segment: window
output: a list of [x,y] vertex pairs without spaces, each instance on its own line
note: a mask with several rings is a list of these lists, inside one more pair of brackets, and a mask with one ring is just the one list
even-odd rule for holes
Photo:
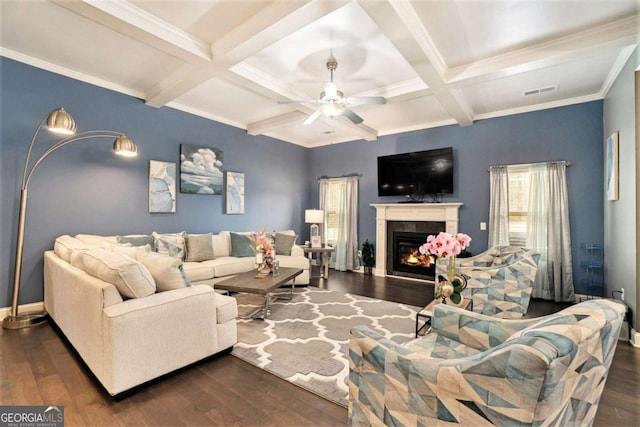
[[527,221],[530,180],[530,172],[527,166],[521,167],[508,167],[508,186],[509,208],[509,244],[515,246],[526,246],[527,240]]
[[343,184],[339,182],[329,182],[327,186],[325,212],[326,210],[325,239],[328,242],[335,243],[338,238],[338,205],[340,186]]

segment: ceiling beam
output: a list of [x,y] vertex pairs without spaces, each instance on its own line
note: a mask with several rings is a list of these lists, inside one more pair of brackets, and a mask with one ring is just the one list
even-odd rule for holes
[[298,1],[276,1],[245,21],[212,45],[213,58],[211,63],[200,67],[184,66],[153,87],[145,96],[148,105],[159,107],[173,100],[210,79],[219,76],[232,66],[257,53],[281,39],[330,13],[345,4],[347,0],[300,0]]
[[292,111],[284,114],[259,121],[247,125],[247,133],[250,135],[256,135],[265,134],[275,129],[292,124],[299,124],[303,122],[307,116],[307,115],[299,111]]
[[588,56],[602,54],[638,43],[638,22],[640,22],[640,13],[593,28],[515,51],[481,60],[468,64],[452,68],[445,72],[447,83],[459,87],[513,75],[584,58]]
[[119,33],[141,42],[189,63],[198,64],[204,64],[211,61],[212,57],[210,44],[193,36],[186,32],[162,20],[125,0],[77,0],[73,1],[65,0],[52,0],[52,2],[66,9],[96,22]]
[[445,82],[446,65],[431,38],[412,5],[407,1],[389,0],[385,1],[375,0],[360,0],[359,4],[383,32],[418,75],[424,81],[445,110],[455,119],[457,123],[464,126],[473,124],[473,113],[461,93],[455,90],[450,90]]

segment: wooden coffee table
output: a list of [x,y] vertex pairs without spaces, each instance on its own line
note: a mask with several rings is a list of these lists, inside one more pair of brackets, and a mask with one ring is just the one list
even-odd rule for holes
[[[268,317],[269,304],[278,299],[292,300],[293,291],[295,284],[295,278],[304,271],[301,269],[280,267],[277,275],[270,274],[263,276],[259,276],[257,270],[241,273],[215,284],[215,289],[221,289],[233,292],[241,292],[262,295],[264,296],[264,304],[254,312],[241,318],[249,318],[253,319],[257,318],[264,319]],[[291,288],[288,295],[276,294],[272,292],[289,282],[291,280]]]

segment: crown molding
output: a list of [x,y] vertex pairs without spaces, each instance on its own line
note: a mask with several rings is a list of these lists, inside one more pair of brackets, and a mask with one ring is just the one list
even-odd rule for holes
[[603,95],[599,92],[589,95],[564,99],[550,102],[530,105],[526,106],[479,114],[474,117],[474,121],[500,117],[537,111],[561,107],[594,101],[603,99]]
[[138,98],[144,98],[144,92],[137,90],[102,79],[62,66],[17,52],[6,48],[0,47],[0,55],[7,58],[44,70],[93,85]]

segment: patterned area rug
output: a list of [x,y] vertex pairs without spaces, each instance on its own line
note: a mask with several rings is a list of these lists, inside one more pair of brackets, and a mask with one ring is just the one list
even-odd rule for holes
[[[280,300],[270,306],[271,312],[266,320],[238,320],[238,342],[234,348],[233,355],[325,398],[346,407],[348,395],[347,379],[349,371],[347,354],[350,329],[356,325],[365,325],[397,343],[405,342],[413,338],[415,330],[415,316],[419,308],[411,306],[315,288],[300,288],[295,290],[292,301]],[[262,298],[255,295],[237,294],[239,314],[248,314],[261,304]]]

